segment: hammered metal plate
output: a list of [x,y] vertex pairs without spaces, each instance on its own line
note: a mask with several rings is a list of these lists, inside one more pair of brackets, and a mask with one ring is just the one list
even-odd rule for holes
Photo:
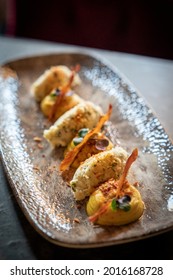
[[[5,66],[15,71],[17,76],[6,68],[1,68],[0,85],[0,131],[1,153],[5,169],[11,185],[21,208],[32,225],[40,234],[53,243],[69,247],[95,247],[123,243],[148,237],[173,228],[173,145],[157,118],[151,111],[135,88],[118,70],[99,58],[85,53],[62,53],[57,54],[26,58],[10,62]],[[59,171],[59,164],[63,156],[63,149],[52,150],[44,138],[39,145],[33,140],[35,136],[42,137],[43,130],[46,126],[46,122],[30,92],[30,87],[33,81],[49,67],[57,64],[63,64],[71,67],[77,64],[81,64],[80,76],[83,84],[76,89],[77,93],[85,99],[100,105],[106,113],[109,104],[113,104],[113,113],[107,127],[107,131],[114,143],[118,142],[130,152],[136,147],[139,149],[139,156],[132,169],[130,181],[139,181],[141,193],[146,207],[144,214],[140,220],[129,225],[118,227],[108,227],[94,226],[88,221],[85,209],[85,203],[79,208],[75,201],[71,190],[64,181]]]

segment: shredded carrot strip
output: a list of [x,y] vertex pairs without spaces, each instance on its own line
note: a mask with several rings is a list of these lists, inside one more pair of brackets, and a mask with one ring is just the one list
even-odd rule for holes
[[108,112],[100,118],[100,119],[96,127],[86,134],[81,143],[76,146],[73,150],[69,151],[62,162],[61,161],[60,167],[60,171],[64,171],[69,168],[72,163],[80,151],[81,149],[84,145],[89,139],[92,135],[98,132],[99,132],[103,125],[108,119],[109,121],[110,116],[112,112],[112,106],[110,103],[109,107]]
[[127,176],[129,170],[133,162],[137,159],[138,155],[138,149],[136,149],[138,148],[134,149],[128,159],[127,159],[125,167],[123,173],[117,183],[118,187],[116,194],[116,197],[118,197],[121,191],[123,185]]
[[77,65],[72,69],[72,72],[68,82],[61,90],[59,94],[59,95],[56,96],[56,100],[53,106],[49,116],[49,120],[52,121],[54,119],[57,108],[62,101],[66,93],[69,91],[73,81],[76,73],[79,71],[80,67],[81,66]]
[[108,201],[101,206],[97,212],[88,218],[90,222],[93,222],[94,223],[99,217],[100,216],[106,212],[108,208],[108,206],[110,202],[110,200]]

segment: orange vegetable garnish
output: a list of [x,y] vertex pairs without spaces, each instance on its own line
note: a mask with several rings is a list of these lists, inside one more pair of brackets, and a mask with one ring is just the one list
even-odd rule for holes
[[116,197],[117,199],[121,191],[123,185],[127,176],[129,170],[133,162],[137,159],[138,155],[138,150],[137,148],[133,150],[133,151],[127,160],[126,163],[125,167],[122,174],[120,178],[117,182],[118,188],[116,193]]
[[106,212],[108,208],[109,204],[112,200],[110,199],[102,205],[97,212],[88,218],[90,222],[93,222],[94,223],[99,217],[100,216]]
[[86,134],[81,143],[79,144],[72,150],[67,153],[63,161],[61,162],[60,167],[60,171],[64,171],[69,168],[72,163],[80,151],[81,149],[84,145],[89,139],[92,135],[99,132],[105,122],[109,119],[112,112],[112,106],[110,103],[109,107],[108,112],[100,118],[100,119],[96,127]]
[[73,81],[76,73],[79,71],[80,67],[81,66],[77,65],[72,69],[72,71],[71,75],[67,84],[63,87],[62,88],[59,93],[60,94],[56,96],[56,99],[49,116],[49,120],[52,121],[54,119],[57,108],[60,104],[66,93],[69,91]]

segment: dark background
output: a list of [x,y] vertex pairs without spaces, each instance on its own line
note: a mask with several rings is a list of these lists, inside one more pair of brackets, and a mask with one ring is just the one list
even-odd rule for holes
[[130,53],[157,57],[162,58],[173,59],[173,0],[117,0],[67,0],[63,1],[55,0],[44,1],[38,0],[6,0],[14,4],[7,7],[8,20],[5,34],[27,38],[41,39],[63,43],[73,44],[104,49]]

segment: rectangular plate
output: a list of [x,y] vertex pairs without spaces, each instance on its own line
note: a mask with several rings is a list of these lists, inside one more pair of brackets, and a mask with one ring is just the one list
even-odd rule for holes
[[[30,57],[10,62],[4,66],[9,67],[17,73],[17,77],[12,72],[5,68],[1,69],[0,84],[0,129],[1,151],[4,166],[12,188],[21,207],[26,216],[36,230],[47,239],[56,244],[69,247],[96,247],[122,243],[145,238],[173,228],[173,146],[157,118],[150,110],[134,87],[118,70],[99,58],[85,53],[63,53],[34,57]],[[133,176],[129,179],[139,181],[141,194],[145,203],[145,213],[139,221],[125,226],[118,227],[94,226],[88,221],[84,205],[79,209],[74,199],[72,191],[63,180],[59,170],[59,164],[63,157],[63,149],[52,150],[47,142],[43,139],[42,143],[43,147],[39,148],[37,143],[32,139],[36,136],[41,137],[45,126],[45,119],[30,92],[30,87],[34,80],[48,68],[58,64],[70,66],[81,64],[80,76],[83,83],[77,88],[77,92],[80,96],[101,106],[106,113],[110,102],[113,106],[113,112],[107,128],[114,143],[118,142],[130,153],[136,146],[139,150],[139,156],[132,169]],[[75,222],[77,218],[79,223]]]

